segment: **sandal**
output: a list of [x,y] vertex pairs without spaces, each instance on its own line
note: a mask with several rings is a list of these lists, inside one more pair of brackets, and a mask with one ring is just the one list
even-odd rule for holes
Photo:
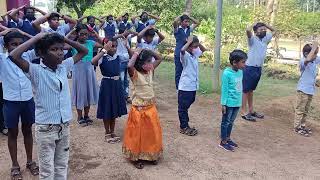
[[251,116],[261,119],[265,118],[264,117],[264,115],[260,113],[254,112],[250,114],[252,115]]
[[198,134],[198,131],[194,128],[187,127],[183,129],[180,129],[180,133],[183,134],[190,136],[194,136]]
[[305,137],[309,137],[310,136],[308,132],[302,128],[295,128],[295,132],[299,134],[300,135],[304,136]]
[[242,116],[241,117],[245,120],[253,122],[256,122],[255,116],[254,118],[250,113]]
[[88,116],[87,118],[85,115],[84,120],[87,124],[88,125],[92,125],[93,124],[93,120],[91,120]]
[[12,167],[11,170],[11,180],[22,180],[23,179],[20,169],[20,167]]
[[26,168],[29,169],[30,173],[34,176],[40,175],[39,174],[39,166],[36,165],[36,162],[32,161],[33,162],[29,162],[26,164]]
[[143,169],[144,167],[144,163],[140,160],[134,162],[134,166],[138,169]]
[[304,126],[300,127],[308,133],[308,134],[312,134],[312,130],[311,129]]
[[108,143],[112,144],[116,143],[114,139],[115,138],[112,138],[111,134],[106,134],[105,137],[105,141]]
[[122,141],[121,140],[121,138],[114,133],[111,133],[111,137],[114,139],[115,143]]

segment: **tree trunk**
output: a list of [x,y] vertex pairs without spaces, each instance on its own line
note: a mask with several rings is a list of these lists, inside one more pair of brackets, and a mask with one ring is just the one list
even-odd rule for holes
[[268,16],[271,16],[272,12],[273,12],[274,0],[268,0],[267,7],[267,12]]
[[81,18],[84,12],[82,11],[81,10],[77,5],[75,1],[72,1],[72,5],[74,10],[76,11],[78,18]]
[[[273,0],[273,6],[271,15],[270,20],[270,25],[274,27],[275,25],[276,16],[278,11],[279,1],[280,0]],[[276,33],[275,38],[273,45],[273,49],[275,50],[277,58],[278,56],[279,58],[279,46],[278,44],[279,38],[278,34],[280,33]]]
[[192,0],[186,0],[186,4],[185,11],[188,15],[190,15],[192,11]]
[[213,90],[214,92],[218,92],[220,88],[220,59],[221,41],[222,22],[222,14],[223,0],[217,0],[217,14],[216,19],[215,38],[214,55],[214,59],[213,78]]

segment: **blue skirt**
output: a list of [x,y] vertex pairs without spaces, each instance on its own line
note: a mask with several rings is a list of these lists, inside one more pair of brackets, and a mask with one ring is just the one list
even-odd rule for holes
[[107,79],[103,78],[101,82],[99,94],[98,106],[97,111],[97,118],[99,119],[108,120],[112,120],[127,114],[127,111],[125,98],[122,90],[121,79],[117,80]]

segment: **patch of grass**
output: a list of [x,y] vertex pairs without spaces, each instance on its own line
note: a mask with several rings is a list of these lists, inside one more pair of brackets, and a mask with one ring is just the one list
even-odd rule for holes
[[[285,79],[283,80],[275,79],[265,76],[263,76],[256,91],[255,95],[263,99],[282,97],[293,95],[295,94],[297,81],[295,80],[289,80]],[[199,92],[207,95],[212,93],[212,86],[213,88],[212,79],[212,67],[208,65],[200,64],[199,70],[200,74],[200,87]],[[156,77],[163,81],[168,81],[174,85],[174,63],[171,61],[164,61],[158,68],[156,71]]]

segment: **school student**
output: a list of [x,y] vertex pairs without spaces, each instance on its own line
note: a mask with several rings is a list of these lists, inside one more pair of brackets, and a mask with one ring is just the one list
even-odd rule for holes
[[[7,13],[7,23],[6,23],[8,28],[19,28],[21,26],[21,22],[17,21],[20,19],[21,15],[20,10],[21,12],[26,5],[19,7],[15,9],[15,8],[10,11],[10,13]],[[12,12],[15,12],[13,15]]]
[[[82,24],[78,24],[75,30],[77,34],[77,42],[85,46],[88,50],[88,54],[82,58],[82,60],[76,64],[74,66],[72,70],[73,75],[72,78],[72,104],[76,107],[78,116],[77,120],[79,125],[84,126],[92,123],[93,121],[89,117],[90,106],[97,104],[98,98],[98,86],[96,80],[96,75],[94,71],[94,67],[93,67],[91,62],[93,58],[93,54],[94,48],[102,48],[102,45],[99,43],[88,39],[89,33],[87,25]],[[73,56],[78,53],[76,49],[72,47],[71,52]],[[84,109],[84,114],[82,113]]]
[[13,11],[9,14],[11,18],[14,22],[18,22],[18,28],[27,33],[33,36],[34,36],[39,32],[33,27],[32,22],[36,20],[35,15],[35,10],[43,15],[46,15],[46,12],[44,12],[41,10],[35,7],[29,6],[24,6],[23,9],[24,15],[22,19],[15,15],[19,12],[20,9],[17,9]]
[[[77,23],[77,21],[73,19],[68,16],[59,14],[60,13],[53,12],[51,13],[49,13],[44,16],[41,17],[32,22],[33,27],[39,32],[48,32],[52,33],[55,32],[63,36],[66,36]],[[69,23],[61,25],[58,18],[61,18]],[[46,22],[48,22],[49,26],[50,27],[45,28],[40,26],[42,24]]]
[[[104,24],[105,22],[106,21],[102,19],[95,16],[91,16],[91,15],[89,16],[84,16],[79,19],[78,18],[78,23],[82,23],[83,19],[85,19],[86,17],[88,28],[89,26],[89,33],[88,40],[90,40],[97,41],[96,34],[97,33],[99,33],[99,31]],[[101,23],[98,25],[96,25],[95,21],[97,20]],[[96,55],[95,53],[94,57]],[[95,52],[97,52],[96,50]]]
[[[148,26],[138,34],[137,39],[137,48],[145,49],[156,50],[157,46],[165,39],[164,35],[157,29],[153,26],[155,25],[150,25]],[[157,36],[154,35],[158,34],[157,35]]]
[[[254,111],[253,102],[253,94],[260,80],[262,72],[262,68],[266,56],[267,46],[271,42],[272,38],[275,33],[275,29],[270,26],[260,22],[252,25],[253,26],[248,27],[246,31],[248,40],[249,51],[248,52],[248,58],[246,62],[246,66],[243,71],[243,98],[241,111],[241,115],[244,120],[251,121],[256,121],[256,118],[263,119],[264,115],[260,113]],[[268,28],[271,32],[267,32]],[[247,104],[249,109],[247,110]],[[253,29],[254,35],[252,32]]]
[[6,28],[8,25],[8,23],[10,20],[9,14],[14,10],[16,9],[12,9],[8,11],[4,14],[2,16],[1,14],[2,21],[1,25],[4,25]]
[[[185,14],[182,15],[177,17],[176,18],[173,23],[174,32],[174,36],[176,41],[176,45],[174,53],[175,71],[175,79],[176,89],[178,89],[179,82],[183,68],[180,59],[180,55],[181,49],[184,45],[186,42],[188,37],[190,36],[194,29],[200,25],[200,22],[189,16]],[[192,23],[190,26],[190,21],[192,21]]]
[[118,44],[117,48],[117,52],[119,56],[120,60],[120,76],[123,93],[127,103],[131,104],[131,99],[129,96],[129,88],[128,71],[128,67],[129,57],[133,54],[130,54],[131,52],[129,43],[132,37],[133,37],[137,34],[134,32],[127,31],[125,27],[120,27],[119,30],[119,34],[117,35],[115,35],[113,39],[116,39]]
[[[155,101],[155,94],[153,86],[153,77],[154,69],[156,69],[162,61],[161,55],[151,50],[145,49],[138,49],[133,55],[128,64],[130,78],[131,78],[133,89],[132,104],[124,134],[124,140],[122,150],[126,158],[133,162],[135,167],[139,169],[144,169],[144,161],[151,161],[152,165],[157,165],[158,161],[161,156],[163,151],[162,136],[162,131],[159,117]],[[152,59],[156,59],[153,63]]]
[[[78,43],[63,37],[57,33],[46,34],[44,33],[40,33],[13,50],[10,54],[10,58],[19,68],[23,70],[31,82],[33,89],[36,108],[35,113],[35,121],[36,125],[35,130],[35,136],[38,150],[39,168],[39,180],[47,180],[58,179],[67,180],[68,164],[70,147],[69,143],[70,139],[70,132],[69,123],[72,119],[72,111],[67,74],[75,63],[81,60],[88,52],[86,48]],[[22,54],[25,51],[35,43],[35,50],[42,60],[42,64],[30,64],[23,59]],[[65,60],[63,51],[65,42],[76,49],[78,53],[71,57]]]
[[[32,175],[37,176],[39,173],[39,169],[35,162],[32,159],[33,144],[32,127],[35,121],[35,106],[34,102],[31,83],[22,70],[11,61],[7,54],[0,54],[0,73],[3,89],[3,113],[5,125],[8,129],[8,147],[10,155],[12,161],[11,176],[12,179],[22,179],[22,175],[17,158],[17,138],[19,130],[19,119],[21,119],[21,128],[24,139],[24,142],[27,158],[26,168],[30,171]],[[9,54],[11,52],[24,42],[24,35],[28,35],[25,33],[17,30],[7,29],[4,38],[4,45]],[[30,62],[24,61],[25,64]]]
[[129,22],[129,15],[130,14],[126,13],[124,15],[119,17],[117,20],[118,24],[118,28],[120,29],[121,27],[121,29],[130,30],[132,27],[133,26],[132,23]]
[[99,65],[101,73],[103,76],[100,87],[98,104],[97,111],[97,118],[102,119],[104,124],[105,130],[105,141],[112,144],[120,142],[120,137],[115,134],[115,126],[116,118],[120,117],[123,115],[127,114],[126,103],[121,84],[120,75],[120,58],[117,52],[117,41],[114,39],[105,44],[103,49],[93,58],[92,63],[93,65],[97,66]]
[[197,129],[189,127],[189,119],[188,110],[195,100],[196,92],[199,88],[199,76],[198,59],[206,49],[200,44],[199,39],[195,36],[189,36],[186,44],[182,47],[181,52],[181,61],[183,68],[178,88],[178,112],[180,123],[180,133],[190,136],[194,136],[198,134]]
[[115,21],[113,16],[112,15],[108,15],[106,18],[107,20],[102,27],[103,28],[105,35],[105,39],[106,37],[109,41],[110,40],[115,36],[118,31],[118,29],[116,21]]
[[316,90],[316,78],[318,74],[318,66],[320,63],[320,57],[317,55],[319,50],[319,46],[318,42],[314,42],[311,44],[307,44],[304,46],[302,51],[303,55],[299,63],[299,67],[301,75],[297,87],[297,101],[295,111],[294,128],[295,132],[303,136],[309,137],[312,133],[311,129],[306,127],[306,119],[307,119],[312,100]]
[[247,58],[247,54],[241,50],[235,50],[230,53],[229,59],[231,67],[227,67],[224,71],[222,75],[221,96],[222,115],[221,128],[221,141],[219,146],[224,149],[228,151],[234,151],[234,148],[239,146],[235,142],[231,140],[231,134],[234,122],[236,118],[242,103],[242,82],[243,74],[242,70],[245,66],[245,62]]
[[[155,25],[156,21],[158,21],[161,19],[157,16],[152,14],[145,11],[139,16],[139,19],[138,16],[133,16],[131,19],[132,22],[136,30],[136,32],[140,33],[143,29],[150,25]],[[151,17],[152,19],[148,18]]]

